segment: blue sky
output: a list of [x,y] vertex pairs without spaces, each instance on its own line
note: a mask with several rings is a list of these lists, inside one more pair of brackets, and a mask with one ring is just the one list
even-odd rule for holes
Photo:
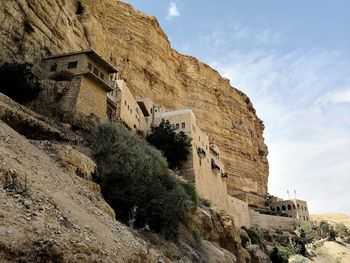
[[243,91],[251,98],[259,116],[264,121],[266,128],[264,136],[270,152],[269,157],[270,167],[269,192],[287,199],[287,189],[296,189],[298,198],[308,200],[311,212],[344,212],[350,215],[350,14],[350,0],[293,0],[288,1],[272,0],[228,0],[216,1],[182,0],[175,1],[161,0],[129,0],[134,7],[148,14],[156,16],[170,40],[172,47],[182,53],[192,55],[211,66],[230,79],[232,85]]

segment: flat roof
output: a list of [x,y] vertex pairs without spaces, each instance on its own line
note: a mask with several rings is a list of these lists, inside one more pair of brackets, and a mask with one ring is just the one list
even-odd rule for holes
[[43,59],[43,60],[47,60],[59,58],[66,57],[74,55],[85,54],[89,56],[101,64],[104,68],[108,70],[109,73],[115,73],[119,71],[111,64],[107,61],[93,49],[85,49],[87,50],[83,50],[65,53],[54,55],[48,56],[44,58]]

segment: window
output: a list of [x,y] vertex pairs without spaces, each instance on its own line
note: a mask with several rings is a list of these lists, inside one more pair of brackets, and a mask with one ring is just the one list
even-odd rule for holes
[[91,72],[93,68],[92,64],[88,63],[88,68]]
[[277,210],[278,211],[280,211],[280,207],[278,205]]
[[127,109],[129,110],[129,105],[127,105]]
[[101,71],[100,73],[100,78],[103,79],[104,79],[104,75]]
[[56,63],[52,65],[51,64],[50,72],[53,72],[57,70],[57,64]]
[[292,208],[290,204],[288,204],[287,208],[288,206],[288,210],[292,210]]
[[284,204],[282,207],[282,210],[286,210],[286,206]]
[[180,126],[178,122],[177,124],[176,122],[175,129],[179,129]]
[[182,129],[186,127],[185,122],[182,122],[181,127]]
[[74,62],[69,62],[67,68],[70,69],[77,68],[78,62],[79,61],[72,61]]
[[127,105],[127,101],[125,99],[125,107]]
[[296,207],[293,203],[293,210],[297,209],[296,208]]
[[93,67],[93,72],[97,77],[99,74],[99,70],[95,67]]
[[300,205],[298,204],[297,203],[297,208],[300,209]]

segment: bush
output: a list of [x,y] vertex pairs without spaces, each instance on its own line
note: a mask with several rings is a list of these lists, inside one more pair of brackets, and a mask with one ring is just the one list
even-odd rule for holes
[[261,237],[259,233],[255,230],[253,229],[249,229],[244,227],[243,229],[246,231],[250,239],[252,244],[261,245],[262,241],[261,243]]
[[273,249],[273,250],[270,255],[270,258],[273,263],[288,263],[289,257],[288,252],[283,250],[278,249],[276,246]]
[[335,231],[337,236],[340,237],[348,237],[349,235],[349,229],[342,223],[337,223],[335,226]]
[[315,233],[312,228],[306,225],[304,225],[296,228],[294,232],[296,235],[307,243],[313,242],[312,241],[315,237]]
[[69,81],[73,80],[74,76],[74,74],[73,73],[68,71],[63,70],[61,71],[60,71],[56,73],[50,77],[51,80],[60,81]]
[[188,161],[188,156],[190,152],[191,144],[191,138],[181,131],[177,133],[174,126],[168,121],[163,120],[158,126],[152,128],[152,133],[147,136],[147,141],[161,151],[166,158],[171,169],[180,168],[184,162]]
[[26,63],[5,63],[0,66],[0,76],[1,82],[0,91],[12,99],[20,103],[28,102],[36,98],[40,91],[40,87],[38,79],[32,72],[32,64]]
[[301,240],[294,240],[290,238],[289,241],[288,249],[290,252],[290,254],[299,254],[305,256],[306,256],[307,253],[305,245]]
[[178,227],[180,222],[187,222],[191,217],[197,206],[197,197],[194,186],[185,182],[179,180],[170,174],[166,162],[161,153],[139,138],[136,134],[116,125],[107,124],[100,127],[93,147],[94,151],[93,153],[98,165],[97,173],[95,177],[96,181],[101,185],[102,192],[105,198],[116,212],[120,220],[126,223],[131,220],[134,226],[139,228],[148,226],[154,231],[162,233],[168,239],[176,240],[178,236]]

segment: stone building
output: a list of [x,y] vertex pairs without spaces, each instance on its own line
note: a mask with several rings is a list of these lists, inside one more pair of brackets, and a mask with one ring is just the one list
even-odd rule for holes
[[270,204],[271,209],[277,213],[278,214],[284,214],[292,218],[299,219],[297,220],[304,221],[310,221],[310,218],[307,203],[306,201],[296,199],[292,199],[290,200],[284,200],[275,202]]
[[89,49],[50,56],[43,58],[42,63],[42,78],[53,81],[44,82],[44,88],[43,92],[45,97],[43,100],[50,101],[50,96],[54,96],[56,100],[54,104],[47,107],[56,107],[55,111],[59,113],[64,121],[70,121],[90,117],[98,121],[103,122],[108,121],[107,108],[107,93],[113,90],[112,82],[113,76],[118,70],[93,50]]
[[145,134],[149,128],[145,124],[146,120],[145,113],[147,116],[147,113],[143,112],[140,107],[138,102],[132,94],[124,80],[115,80],[113,90],[107,94],[108,113],[109,119],[112,121],[117,120],[121,121],[128,129],[139,132],[145,135]]

